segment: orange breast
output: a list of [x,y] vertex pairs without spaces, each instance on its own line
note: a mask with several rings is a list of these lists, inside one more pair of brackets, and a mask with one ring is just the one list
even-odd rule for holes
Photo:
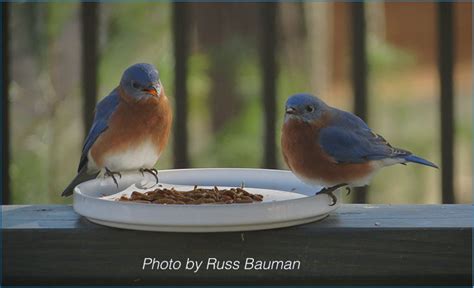
[[98,138],[91,149],[91,155],[98,166],[103,166],[104,157],[110,153],[115,153],[126,150],[130,147],[141,144],[144,141],[151,140],[155,147],[157,155],[161,154],[167,143],[171,129],[172,119],[172,111],[167,98],[164,94],[159,98],[153,97],[145,101],[141,101],[135,103],[121,100],[116,110],[112,115],[109,121],[109,126]]
[[335,185],[343,183],[350,183],[367,175],[372,172],[372,166],[369,162],[365,163],[338,163],[333,158],[323,151],[319,143],[318,136],[321,124],[311,125],[309,123],[294,119],[289,119],[283,126],[281,142],[283,155],[286,162],[289,167],[297,176],[323,182],[327,185]]

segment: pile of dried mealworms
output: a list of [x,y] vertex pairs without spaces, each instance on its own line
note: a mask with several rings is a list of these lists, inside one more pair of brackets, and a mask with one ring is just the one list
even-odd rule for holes
[[241,187],[240,188],[222,189],[215,187],[212,189],[199,188],[194,185],[194,189],[189,191],[177,191],[173,188],[169,189],[164,188],[143,193],[135,191],[128,197],[124,195],[119,198],[118,201],[128,201],[140,203],[163,204],[223,204],[246,203],[260,202],[264,199],[262,195],[249,193]]

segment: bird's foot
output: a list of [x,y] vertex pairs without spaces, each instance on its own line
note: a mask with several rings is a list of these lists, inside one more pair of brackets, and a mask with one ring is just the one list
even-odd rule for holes
[[331,199],[332,201],[329,205],[329,206],[333,206],[337,203],[337,199],[335,195],[333,194],[333,190],[327,189],[328,188],[323,188],[322,190],[317,193],[318,194],[324,194],[328,195]]
[[120,172],[114,172],[110,170],[106,167],[105,168],[106,172],[104,174],[105,176],[112,177],[113,180],[117,187],[118,189],[118,183],[116,177],[115,179],[115,175],[118,175],[120,179],[122,177]]
[[[332,202],[329,206],[334,206],[337,202],[337,197],[332,193],[339,188],[347,185],[346,183],[342,183],[331,187],[326,187],[320,190],[317,194],[325,194],[329,196],[331,198]],[[351,188],[347,187],[349,190],[350,192],[350,189]]]
[[346,196],[349,196],[351,192],[351,189],[348,185],[346,188]]
[[139,170],[141,173],[143,177],[145,172],[149,173],[153,175],[156,181],[156,185],[157,184],[159,183],[158,172],[155,168],[147,169],[149,168],[140,168]]

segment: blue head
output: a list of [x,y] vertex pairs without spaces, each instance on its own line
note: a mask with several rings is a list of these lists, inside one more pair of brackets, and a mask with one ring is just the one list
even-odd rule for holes
[[120,86],[124,89],[127,95],[138,101],[143,99],[147,99],[151,97],[160,97],[162,90],[162,85],[160,81],[159,74],[157,70],[153,65],[145,63],[139,63],[131,66],[125,70],[123,74],[120,82]]
[[323,101],[316,97],[312,95],[308,94],[296,94],[289,97],[286,103],[285,110],[285,122],[289,119],[298,119],[303,121],[308,122],[319,119],[325,110],[326,111],[328,107]]

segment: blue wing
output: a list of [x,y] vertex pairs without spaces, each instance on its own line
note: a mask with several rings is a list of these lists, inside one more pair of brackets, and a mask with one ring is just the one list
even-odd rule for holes
[[335,116],[335,125],[321,129],[319,135],[319,142],[323,150],[332,157],[339,163],[362,163],[371,160],[378,160],[388,158],[394,158],[403,157],[411,154],[410,152],[392,147],[384,138],[371,131],[366,124],[359,117],[344,111],[337,110]]
[[355,115],[351,113],[334,108],[331,108],[331,113],[334,118],[334,122],[337,123],[337,126],[353,130],[361,129],[362,130],[369,130],[370,132],[370,129],[367,125],[362,119]]
[[115,88],[110,94],[103,99],[97,104],[96,109],[94,120],[91,128],[85,140],[79,165],[78,172],[87,164],[87,155],[90,149],[99,136],[107,129],[108,125],[108,121],[110,117],[116,109],[119,103],[119,97],[118,93]]

